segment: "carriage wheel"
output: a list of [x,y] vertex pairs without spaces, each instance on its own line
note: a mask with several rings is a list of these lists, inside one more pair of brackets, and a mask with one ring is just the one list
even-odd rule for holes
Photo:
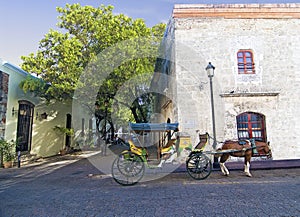
[[212,170],[212,164],[210,159],[205,154],[201,153],[193,153],[186,162],[186,168],[188,173],[193,179],[200,180],[206,179],[210,174]]
[[135,184],[142,179],[143,176],[145,171],[145,166],[143,161],[141,157],[131,152],[127,152],[119,155],[114,161],[112,165],[112,175],[114,180],[118,183],[125,186],[133,185]]

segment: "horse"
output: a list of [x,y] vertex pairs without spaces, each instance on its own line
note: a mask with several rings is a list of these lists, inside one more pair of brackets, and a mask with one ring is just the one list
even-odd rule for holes
[[222,153],[218,154],[217,155],[218,158],[220,155],[220,168],[222,172],[225,176],[229,176],[229,172],[225,165],[226,160],[231,156],[238,157],[244,157],[244,170],[245,174],[249,177],[253,177],[252,176],[250,172],[250,162],[251,158],[255,152],[255,148],[257,152],[267,156],[267,158],[271,158],[272,157],[272,153],[269,144],[269,142],[255,141],[255,144],[251,144],[251,140],[243,140],[242,139],[243,143],[241,146],[241,141],[236,141],[228,140],[223,143],[221,148],[217,150]]

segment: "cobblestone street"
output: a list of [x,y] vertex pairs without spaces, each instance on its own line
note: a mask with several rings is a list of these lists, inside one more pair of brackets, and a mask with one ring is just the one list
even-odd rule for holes
[[87,159],[75,160],[71,159],[50,164],[41,165],[37,167],[29,167],[0,170],[0,217],[18,216],[22,217],[33,216],[132,216],[210,216],[226,216],[230,217],[237,216],[280,216],[285,217],[300,216],[300,168],[289,169],[257,170],[252,171],[253,178],[248,178],[239,170],[232,171],[229,177],[222,176],[220,171],[214,171],[207,179],[200,181],[194,180],[184,172],[170,174],[160,179],[152,181],[139,183],[133,186],[125,187],[118,184],[108,175],[101,174]]

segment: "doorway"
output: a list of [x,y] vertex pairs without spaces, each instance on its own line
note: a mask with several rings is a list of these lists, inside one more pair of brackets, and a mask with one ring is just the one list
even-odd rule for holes
[[18,145],[16,149],[18,151],[26,152],[31,150],[32,132],[32,127],[34,110],[34,106],[31,102],[23,100],[21,100],[17,103],[19,103],[18,115],[17,130],[17,143]]
[[[67,114],[66,117],[66,129],[70,130],[71,128],[71,122],[72,118],[71,114]],[[71,136],[70,134],[66,134],[65,141],[65,147],[68,147],[68,149],[71,145]]]

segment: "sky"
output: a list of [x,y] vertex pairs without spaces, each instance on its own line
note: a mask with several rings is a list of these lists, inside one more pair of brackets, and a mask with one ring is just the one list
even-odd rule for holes
[[64,7],[67,3],[71,4],[78,3],[82,5],[90,5],[96,7],[102,4],[115,6],[114,7],[113,13],[121,13],[133,18],[133,19],[142,18],[149,27],[161,22],[167,23],[167,22],[171,16],[174,4],[207,4],[252,3],[300,3],[300,0],[0,0],[0,18],[1,22],[0,31],[0,59],[7,61],[15,65],[20,65],[22,61],[20,56],[27,56],[31,53],[36,53],[38,48],[39,42],[50,29],[57,29],[56,25],[58,22],[56,7]]

